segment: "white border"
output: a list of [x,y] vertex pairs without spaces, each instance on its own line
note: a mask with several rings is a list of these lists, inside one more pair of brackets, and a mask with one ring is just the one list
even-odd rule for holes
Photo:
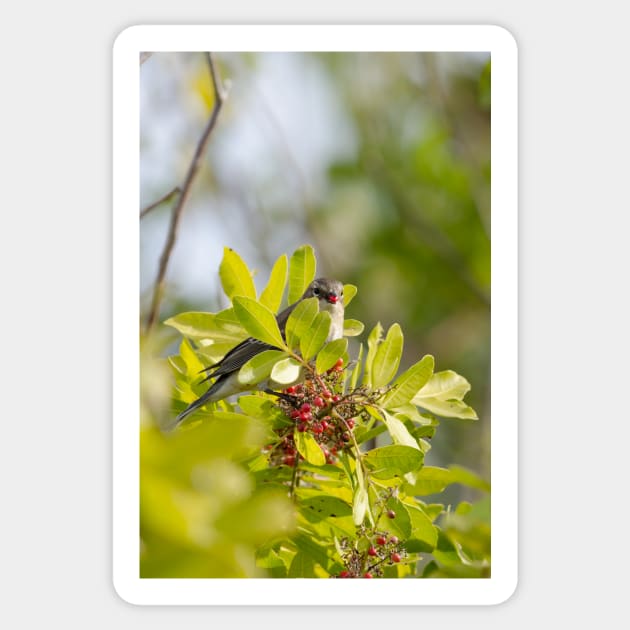
[[[498,26],[338,25],[219,25],[211,26],[132,26],[116,38],[113,51],[113,392],[113,578],[116,591],[125,601],[136,604],[262,605],[312,605],[318,601],[331,605],[403,605],[498,604],[511,597],[517,585],[517,282],[517,46],[512,34]],[[492,56],[492,228],[492,347],[491,351],[492,413],[492,577],[488,579],[342,580],[207,579],[139,579],[139,437],[138,433],[139,401],[138,329],[139,315],[139,52],[154,51],[489,51]]]

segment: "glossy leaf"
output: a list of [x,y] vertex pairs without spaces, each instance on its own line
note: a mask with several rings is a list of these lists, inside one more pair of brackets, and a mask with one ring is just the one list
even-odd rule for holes
[[388,330],[385,340],[379,345],[374,358],[371,375],[371,383],[374,388],[384,387],[392,380],[396,373],[401,359],[403,346],[403,335],[399,324],[395,323]]
[[434,359],[432,355],[427,355],[418,362],[412,366],[397,378],[392,385],[393,389],[382,399],[380,403],[383,407],[390,408],[396,408],[407,403],[412,400],[417,393],[430,378],[433,372],[434,366]]
[[242,325],[249,334],[253,337],[274,346],[281,348],[285,345],[277,323],[275,315],[266,307],[252,299],[245,297],[235,297],[233,301],[234,310]]
[[322,374],[334,366],[338,359],[346,352],[348,344],[348,340],[343,338],[328,342],[321,350],[317,356],[316,363],[316,369],[318,373]]
[[343,294],[344,301],[344,308],[347,308],[348,306],[356,295],[358,290],[356,286],[351,284],[344,284],[344,296]]
[[277,313],[281,304],[287,282],[288,260],[286,255],[283,255],[276,260],[271,271],[269,280],[265,288],[262,292],[260,298],[261,303],[275,313]]
[[277,350],[266,350],[252,357],[240,370],[238,374],[238,382],[244,385],[254,385],[260,383],[268,378],[274,365],[281,359],[287,356],[285,352]]
[[252,276],[247,266],[240,256],[232,249],[225,247],[223,257],[219,269],[219,274],[224,292],[231,299],[236,296],[244,296],[256,300],[256,291]]
[[217,313],[189,312],[181,313],[166,320],[164,324],[176,329],[183,335],[195,340],[208,339],[218,342],[231,342],[235,345],[248,336],[232,308]]
[[302,301],[298,304],[288,318],[285,329],[285,333],[287,345],[292,349],[298,349],[300,338],[305,335],[312,325],[314,320],[318,313],[318,299],[313,297]]
[[380,479],[391,479],[396,477],[400,477],[409,472],[417,470],[422,466],[424,458],[423,454],[416,448],[404,445],[390,445],[373,449],[364,455],[364,460],[366,464],[371,470],[370,474],[375,478]]
[[289,285],[288,300],[289,304],[293,304],[299,300],[308,286],[315,277],[316,271],[316,261],[313,248],[309,245],[303,245],[294,251],[290,258],[289,273]]
[[288,386],[300,380],[302,370],[302,366],[291,357],[278,361],[273,367],[270,376],[272,380],[280,385]]
[[382,337],[383,328],[379,321],[369,334],[367,342],[368,350],[365,363],[365,367],[363,379],[363,383],[366,385],[372,385],[372,368],[375,356]]
[[343,336],[348,337],[352,337],[360,335],[364,329],[364,324],[358,320],[352,319],[345,319],[344,324]]
[[294,433],[294,438],[297,450],[308,463],[318,466],[323,466],[326,462],[326,458],[322,450],[312,434],[308,432],[301,432],[296,429]]
[[318,313],[313,322],[311,328],[303,333],[300,340],[300,348],[302,357],[308,361],[322,348],[329,334],[331,322],[331,316],[326,310]]

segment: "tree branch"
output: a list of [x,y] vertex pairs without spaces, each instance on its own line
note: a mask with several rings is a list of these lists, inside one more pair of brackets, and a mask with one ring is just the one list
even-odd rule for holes
[[181,193],[181,189],[178,185],[176,187],[148,206],[143,209],[140,214],[140,219],[144,218],[148,213],[170,199],[172,197],[176,195]]
[[211,53],[207,52],[207,57],[214,93],[214,105],[208,121],[198,142],[194,155],[190,164],[176,204],[172,213],[166,242],[160,258],[159,266],[150,311],[148,316],[145,331],[146,335],[150,332],[157,319],[164,291],[165,277],[169,261],[177,238],[177,234],[183,208],[188,198],[192,184],[197,174],[211,134],[215,126],[220,111],[227,96],[224,90]]

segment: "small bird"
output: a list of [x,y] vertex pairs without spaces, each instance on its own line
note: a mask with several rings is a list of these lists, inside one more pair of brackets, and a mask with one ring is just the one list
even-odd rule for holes
[[[258,354],[266,350],[278,349],[271,345],[251,337],[241,342],[231,350],[217,363],[202,371],[210,373],[202,382],[212,378],[216,379],[207,391],[178,415],[167,430],[175,428],[183,419],[208,402],[215,402],[251,387],[244,386],[238,382],[238,372],[245,363]],[[340,281],[324,278],[318,278],[312,281],[300,299],[279,313],[276,317],[283,339],[285,334],[285,326],[290,315],[301,301],[308,298],[315,297],[319,298],[319,309],[329,311],[331,318],[331,324],[327,341],[341,338],[343,334],[344,318],[343,285]]]

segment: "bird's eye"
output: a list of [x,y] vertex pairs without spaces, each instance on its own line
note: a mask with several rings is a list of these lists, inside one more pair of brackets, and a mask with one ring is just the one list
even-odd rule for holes
[[318,296],[320,293],[320,289],[316,287],[316,288],[313,289],[313,291],[314,295]]

